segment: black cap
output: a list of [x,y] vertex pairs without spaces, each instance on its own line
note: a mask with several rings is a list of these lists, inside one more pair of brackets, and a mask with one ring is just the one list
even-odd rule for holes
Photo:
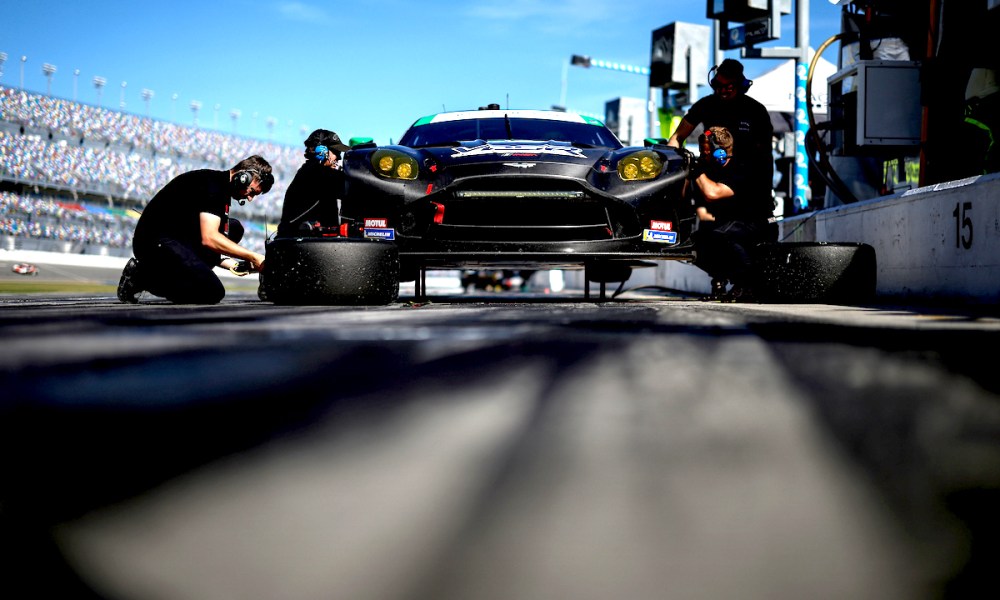
[[741,80],[745,78],[743,64],[734,59],[726,58],[718,67],[717,73],[728,80]]
[[316,129],[305,140],[304,144],[308,150],[312,150],[319,146],[325,146],[329,149],[342,153],[350,149],[348,145],[344,145],[337,133],[324,129]]

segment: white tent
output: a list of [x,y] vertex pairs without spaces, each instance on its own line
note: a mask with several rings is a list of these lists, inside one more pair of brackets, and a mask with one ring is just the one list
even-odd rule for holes
[[[790,59],[783,62],[777,67],[754,78],[748,95],[758,100],[772,113],[785,113],[791,116],[795,111],[795,93],[796,85],[795,60]],[[828,110],[828,94],[827,79],[836,72],[836,65],[820,57],[816,65],[811,84],[813,112],[815,116],[824,115],[817,121],[824,121]],[[810,49],[809,57],[811,62],[815,51]]]

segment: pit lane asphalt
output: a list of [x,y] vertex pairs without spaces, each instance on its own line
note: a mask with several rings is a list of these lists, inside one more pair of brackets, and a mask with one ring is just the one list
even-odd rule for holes
[[10,595],[110,598],[592,599],[621,598],[995,598],[1000,468],[1000,402],[993,351],[1000,323],[993,315],[912,307],[720,304],[636,289],[610,302],[584,301],[580,295],[484,295],[408,298],[387,307],[277,307],[237,291],[218,306],[175,306],[153,300],[124,306],[108,295],[0,295],[0,438],[4,457],[0,487],[0,563]]

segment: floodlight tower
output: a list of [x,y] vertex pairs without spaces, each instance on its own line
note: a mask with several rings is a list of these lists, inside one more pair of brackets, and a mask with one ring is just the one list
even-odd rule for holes
[[125,90],[127,85],[127,81],[121,81],[120,102],[120,109],[124,110],[126,106],[125,97]]
[[202,103],[197,100],[192,100],[190,103],[190,107],[192,111],[193,115],[193,123],[196,128],[198,125],[198,111],[202,108]]
[[216,103],[213,108],[214,108],[213,125],[213,129],[218,130],[218,115],[221,108],[221,103]]
[[[594,67],[619,71],[641,75],[648,77],[650,73],[650,67],[630,65],[599,59],[594,59],[589,56],[579,55],[572,55],[570,62],[571,65],[587,68]],[[656,114],[656,88],[650,87],[649,92],[648,110],[649,116],[649,127],[650,135],[655,135],[656,125],[657,121]],[[563,88],[563,96],[565,96],[565,82]]]
[[141,96],[144,101],[146,110],[146,116],[149,117],[150,115],[150,103],[151,99],[155,96],[155,92],[147,88],[143,88],[141,91]]
[[103,89],[107,82],[106,78],[99,76],[95,76],[92,81],[97,91],[98,101],[98,106],[101,107],[102,105],[102,95]]
[[74,102],[77,101],[78,93],[77,95],[78,89],[78,80],[80,73],[80,69],[74,69],[73,97]]
[[268,132],[268,140],[271,141],[273,137],[273,133],[275,125],[276,125],[277,121],[274,117],[266,117],[266,125]]
[[179,97],[179,93],[174,92],[171,97],[172,104],[171,111],[171,121],[175,123],[177,122],[176,117],[176,103]]
[[6,61],[8,57],[8,55],[4,52],[0,52],[0,78],[2,78],[3,74],[3,66]]
[[20,89],[24,90],[24,69],[27,59],[26,55],[21,55],[20,76]]
[[51,97],[51,90],[52,78],[57,70],[56,66],[49,63],[44,63],[42,66],[42,70],[47,80],[47,88],[46,95]]
[[232,120],[233,128],[233,133],[236,134],[238,129],[237,125],[240,118],[242,114],[241,109],[235,108],[230,111],[230,116]]

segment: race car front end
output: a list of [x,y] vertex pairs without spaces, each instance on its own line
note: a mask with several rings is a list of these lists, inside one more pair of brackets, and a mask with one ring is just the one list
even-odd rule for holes
[[401,256],[429,266],[578,266],[591,259],[633,260],[687,257],[690,252],[689,236],[694,222],[693,209],[683,192],[687,169],[685,157],[673,149],[657,145],[641,148],[586,148],[569,142],[517,140],[475,140],[444,147],[415,148],[396,146],[352,150],[345,161],[348,189],[341,215],[360,236],[396,241]]

